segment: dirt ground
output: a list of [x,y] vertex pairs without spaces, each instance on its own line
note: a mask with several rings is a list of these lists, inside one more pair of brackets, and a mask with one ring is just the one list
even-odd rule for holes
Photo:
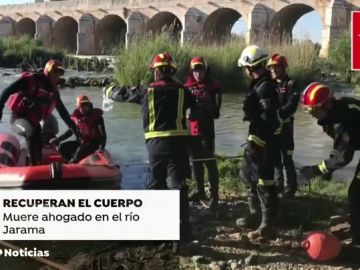
[[243,198],[222,198],[221,206],[216,214],[208,210],[205,203],[191,205],[191,218],[193,229],[193,241],[187,244],[182,244],[180,250],[180,256],[173,253],[171,242],[116,242],[103,250],[95,250],[89,253],[80,253],[67,262],[67,266],[71,269],[97,270],[108,269],[155,269],[210,269],[214,270],[237,269],[314,269],[337,269],[360,269],[360,253],[358,249],[344,248],[338,257],[330,262],[318,263],[311,260],[301,246],[307,232],[314,230],[329,230],[329,219],[330,215],[342,214],[346,213],[346,203],[330,199],[310,196],[300,196],[293,200],[281,200],[279,219],[279,234],[276,240],[264,242],[252,242],[247,237],[248,230],[240,230],[234,226],[236,218],[242,216],[247,213],[247,206]]

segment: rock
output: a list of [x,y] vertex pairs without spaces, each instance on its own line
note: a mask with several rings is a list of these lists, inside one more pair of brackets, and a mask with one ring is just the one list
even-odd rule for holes
[[223,261],[218,261],[218,263],[217,263],[221,268],[222,269],[226,268],[227,264],[227,262]]
[[296,249],[301,247],[300,243],[297,241],[291,241],[291,245],[290,243],[291,248]]
[[330,219],[330,225],[335,225],[341,223],[343,223],[350,220],[350,215],[348,215],[342,216],[338,215],[336,216],[331,216]]
[[114,256],[114,258],[116,261],[120,261],[125,259],[126,256],[125,252],[117,252]]
[[112,83],[112,81],[113,81],[111,77],[93,77],[89,78],[73,77],[69,77],[65,83],[66,86],[73,88],[79,86],[94,86],[103,87],[108,85]]
[[228,237],[227,236],[223,234],[218,234],[220,235],[217,235],[213,238],[216,240],[223,241],[228,239]]
[[197,255],[192,257],[192,262],[193,260],[194,264],[204,264],[208,263],[208,260],[204,257],[200,255]]
[[330,232],[339,238],[343,238],[342,236],[348,235],[345,233],[349,233],[350,231],[350,224],[346,222],[339,224],[332,226],[331,225]]
[[235,228],[223,226],[217,226],[216,229],[217,233],[230,233],[235,231]]
[[258,252],[251,252],[251,254],[247,257],[246,257],[244,262],[246,266],[247,264],[247,266],[250,265],[256,265],[258,261],[258,256],[259,256]]
[[221,268],[216,261],[211,262],[208,266],[210,268],[208,269],[215,270],[223,270]]
[[203,256],[195,255],[197,256],[193,256],[192,259],[193,262],[196,263],[203,258]]
[[234,262],[230,264],[230,268],[233,270],[235,270],[239,267],[238,263]]

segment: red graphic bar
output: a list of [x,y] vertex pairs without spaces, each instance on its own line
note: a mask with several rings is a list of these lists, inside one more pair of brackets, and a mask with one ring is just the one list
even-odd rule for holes
[[354,70],[360,70],[360,11],[352,11],[352,62],[351,69]]

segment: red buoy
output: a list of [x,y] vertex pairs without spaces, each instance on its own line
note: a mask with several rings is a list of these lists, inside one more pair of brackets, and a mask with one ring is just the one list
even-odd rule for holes
[[307,254],[313,259],[317,261],[325,261],[330,260],[338,256],[341,250],[341,244],[339,240],[333,235],[329,233],[320,231],[315,231],[309,233],[306,238],[302,243],[302,247],[306,250]]

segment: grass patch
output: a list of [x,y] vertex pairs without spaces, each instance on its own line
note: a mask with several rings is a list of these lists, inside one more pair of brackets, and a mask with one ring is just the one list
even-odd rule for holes
[[[220,192],[225,195],[241,196],[246,190],[244,183],[239,179],[239,171],[242,159],[228,159],[224,156],[216,155],[217,160],[217,164],[219,172],[219,180]],[[311,196],[315,198],[319,198],[330,199],[338,201],[345,201],[347,197],[348,187],[349,189],[349,183],[337,181],[337,180],[326,181],[319,177],[310,181],[310,192],[308,184],[299,187],[298,192],[299,196]],[[190,181],[190,189],[195,189],[195,181]],[[205,175],[206,180],[207,175]]]
[[[155,54],[167,51],[173,56],[179,69],[177,75],[180,80],[184,81],[189,70],[189,65],[190,59],[194,56],[203,56],[208,62],[214,77],[224,84],[226,90],[239,90],[244,91],[247,87],[248,83],[242,70],[237,66],[237,62],[242,50],[246,47],[245,42],[243,38],[232,38],[227,43],[221,44],[214,43],[208,44],[194,44],[188,43],[181,47],[179,43],[165,33],[158,35],[141,38],[136,42],[130,44],[128,49],[126,50],[121,47],[116,50],[116,79],[120,84],[129,85],[136,85],[151,82],[152,76],[149,67],[150,61]],[[304,42],[302,43],[291,44],[285,43],[282,45],[276,46],[269,44],[264,45],[268,50],[270,54],[278,52],[285,55],[288,59],[289,65],[289,74],[304,85],[313,79],[317,70],[317,59],[318,49],[313,44]]]
[[63,60],[65,54],[61,50],[42,47],[41,42],[34,39],[28,36],[24,36],[18,37],[10,36],[12,37],[0,37],[0,61],[2,67],[11,68],[16,68],[20,64],[27,58],[31,64],[35,64],[39,67],[43,67],[46,62],[50,59],[54,58],[55,59]]
[[219,176],[219,187],[220,193],[225,196],[229,196],[238,195],[244,193],[246,190],[244,183],[239,179],[240,160],[229,160],[222,156],[217,156],[218,161],[217,166],[218,164]]

